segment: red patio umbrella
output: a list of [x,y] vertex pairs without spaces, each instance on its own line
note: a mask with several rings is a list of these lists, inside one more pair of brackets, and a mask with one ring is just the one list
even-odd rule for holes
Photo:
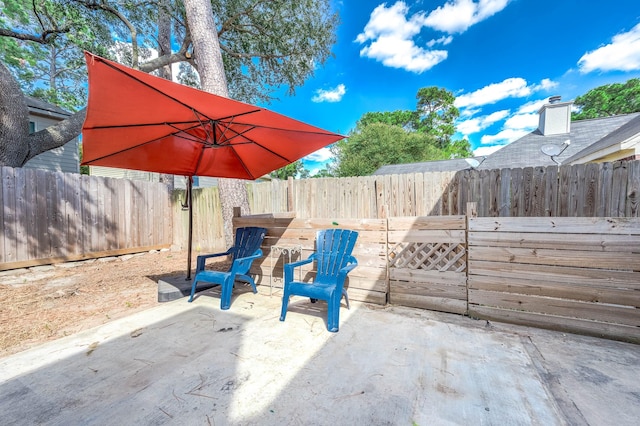
[[[85,122],[83,126],[83,164],[131,169],[187,176],[191,185],[193,175],[253,180],[299,159],[344,137],[254,105],[244,103],[171,82],[102,58],[87,52],[86,57],[89,79],[89,97]],[[191,268],[191,200],[189,200],[190,218],[188,257],[188,280]]]

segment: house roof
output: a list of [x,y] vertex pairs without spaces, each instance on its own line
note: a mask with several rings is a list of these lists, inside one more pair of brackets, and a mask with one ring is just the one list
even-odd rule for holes
[[[621,135],[614,137],[613,133],[621,129],[628,123],[639,117],[640,113],[633,113],[624,115],[586,120],[572,121],[570,133],[544,136],[538,130],[534,131],[496,151],[492,154],[480,165],[479,169],[518,168],[557,165],[552,159],[541,151],[542,146],[552,144],[560,147],[569,139],[570,145],[559,155],[554,157],[559,163],[565,163],[571,158],[584,156],[582,152],[604,140],[608,135],[613,136],[608,143],[613,144]],[[640,133],[640,127],[632,126],[636,131]]]
[[[555,145],[564,151],[553,159],[559,163],[566,164],[576,161],[589,155],[628,140],[636,135],[640,135],[640,112],[622,115],[577,121],[571,121],[570,133],[559,134],[544,136],[538,129],[494,152],[485,159],[477,168],[485,169],[519,168],[557,165],[549,156],[543,153],[541,149],[544,145]],[[465,159],[437,161],[383,166],[374,172],[373,175],[413,173],[440,171],[456,171],[471,168]],[[475,157],[479,162],[483,157]],[[568,146],[564,145],[566,141],[570,142]]]
[[73,114],[57,106],[47,102],[40,99],[29,96],[25,96],[27,105],[31,113],[34,114],[45,116],[55,117],[63,119],[68,117]]
[[[392,165],[386,165],[381,167],[374,172],[373,175],[402,174],[432,172],[457,171],[472,168],[467,160],[468,159],[454,159],[450,160],[444,160],[424,162]],[[474,157],[478,162],[482,161],[483,157]]]
[[635,114],[630,114],[627,116],[633,116],[633,118],[601,139],[578,152],[572,156],[565,159],[565,163],[571,163],[595,153],[620,144],[634,137],[640,137],[640,113]]

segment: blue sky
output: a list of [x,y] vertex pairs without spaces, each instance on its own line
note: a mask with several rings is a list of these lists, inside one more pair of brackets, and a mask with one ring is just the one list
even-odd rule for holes
[[[415,109],[417,89],[430,86],[444,87],[455,94],[461,117],[457,124],[460,135],[469,138],[476,155],[485,155],[533,130],[537,125],[537,110],[551,95],[561,95],[563,100],[571,100],[597,86],[640,77],[640,2],[636,0],[446,0],[396,1],[345,0],[333,2],[341,18],[333,57],[291,97],[283,96],[266,107],[317,126],[346,135],[365,112]],[[304,159],[305,165],[314,173],[331,156],[326,148]]]

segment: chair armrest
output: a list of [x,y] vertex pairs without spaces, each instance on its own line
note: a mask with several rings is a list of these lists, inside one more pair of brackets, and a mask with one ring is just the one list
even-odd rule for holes
[[351,255],[349,261],[348,259],[349,264],[340,269],[338,276],[339,276],[339,279],[344,280],[349,272],[359,265],[356,258],[352,256]]
[[225,252],[211,254],[201,255],[197,256],[197,261],[196,272],[204,270],[206,261],[208,259],[215,257],[223,256],[231,254],[232,250],[233,249],[230,249]]
[[262,257],[262,250],[258,249],[254,255],[249,256],[235,259],[231,269],[231,273],[235,273],[237,269],[242,270],[242,268],[246,268],[248,270],[250,267],[252,262],[256,259]]
[[284,266],[284,272],[285,276],[284,281],[286,283],[293,281],[294,269],[303,265],[311,263],[315,259],[315,255],[313,253],[310,257],[304,260],[286,264]]

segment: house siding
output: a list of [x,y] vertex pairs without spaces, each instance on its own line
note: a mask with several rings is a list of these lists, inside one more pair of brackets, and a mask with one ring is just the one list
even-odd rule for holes
[[[38,155],[27,162],[24,167],[29,168],[33,168],[70,173],[79,173],[79,158],[78,139],[75,138],[61,147],[43,153]],[[61,120],[30,114],[30,121],[35,123],[35,130],[36,132],[58,123]]]

